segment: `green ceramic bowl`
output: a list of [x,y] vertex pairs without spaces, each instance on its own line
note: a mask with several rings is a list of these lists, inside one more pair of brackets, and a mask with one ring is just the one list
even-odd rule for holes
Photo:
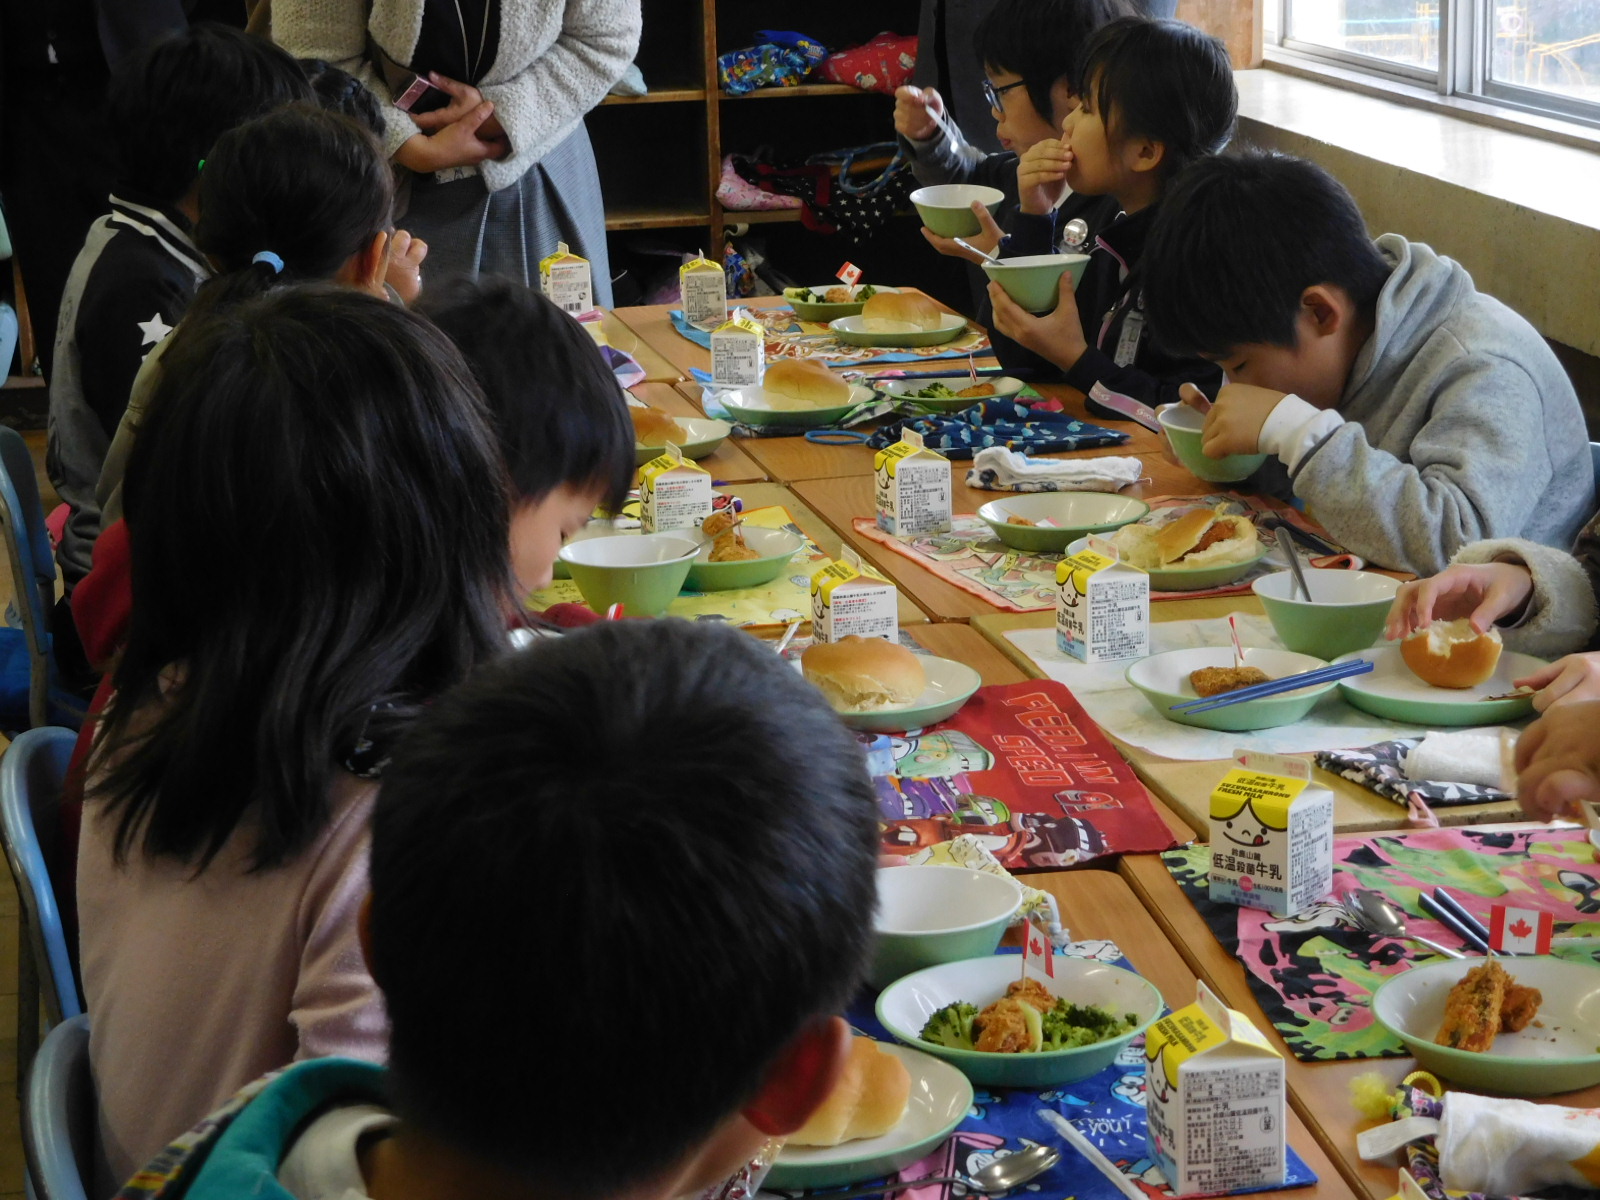
[[710,542],[703,543],[689,570],[685,585],[686,590],[700,592],[719,591],[759,586],[781,576],[795,553],[805,545],[805,539],[787,530],[743,526],[742,530],[747,546],[761,556],[755,559],[732,562],[709,562],[712,546]]
[[1338,657],[1338,663],[1366,657],[1375,663],[1373,672],[1338,681],[1344,698],[1352,706],[1377,716],[1423,728],[1493,725],[1520,720],[1533,714],[1531,695],[1504,700],[1484,700],[1488,697],[1514,692],[1514,681],[1548,665],[1544,660],[1509,651],[1503,652],[1493,675],[1486,682],[1469,689],[1438,688],[1423,682],[1404,663],[1397,645],[1387,644]]
[[1125,1034],[1092,1045],[1063,1050],[1014,1054],[990,1053],[950,1048],[921,1041],[920,1030],[933,1013],[954,1002],[967,1002],[982,1008],[1003,996],[1007,985],[1018,979],[1019,961],[1015,955],[993,955],[930,967],[894,982],[880,994],[875,1008],[878,1019],[897,1039],[957,1066],[976,1084],[1041,1088],[1084,1080],[1113,1064],[1123,1047],[1146,1029],[1160,1015],[1164,1001],[1155,986],[1129,970],[1091,959],[1057,957],[1054,961],[1056,975],[1047,985],[1057,997],[1085,1005],[1109,1004],[1116,1012],[1135,1015],[1135,1027]]
[[1177,404],[1164,408],[1157,417],[1167,435],[1169,443],[1179,459],[1197,478],[1212,482],[1236,482],[1247,478],[1260,468],[1268,456],[1264,454],[1227,456],[1222,458],[1211,458],[1201,450],[1201,432],[1205,419],[1205,415],[1186,405]]
[[944,1142],[968,1115],[974,1096],[971,1082],[956,1068],[912,1047],[880,1042],[882,1051],[902,1059],[912,1080],[907,1111],[895,1128],[877,1138],[852,1140],[833,1147],[803,1147],[786,1144],[763,1182],[763,1189],[792,1190],[831,1188],[881,1179],[925,1158]]
[[[1174,712],[1171,706],[1198,698],[1188,678],[1192,672],[1204,667],[1226,667],[1234,665],[1232,647],[1197,647],[1166,652],[1132,663],[1125,672],[1127,682],[1144,694],[1158,713],[1175,723],[1217,731],[1241,732],[1286,726],[1304,718],[1334,686],[1333,682],[1198,713]],[[1273,649],[1245,647],[1245,664],[1262,669],[1272,680],[1326,666],[1327,662],[1307,655]]]
[[839,712],[840,719],[849,727],[866,732],[898,733],[925,728],[954,715],[982,684],[982,677],[977,671],[962,662],[920,654],[918,660],[924,667],[927,679],[924,690],[911,704],[898,708]]
[[1307,567],[1304,572],[1311,599],[1301,597],[1291,572],[1285,571],[1259,577],[1251,584],[1279,638],[1288,649],[1329,660],[1373,645],[1383,633],[1386,618],[1399,585],[1398,580],[1376,573],[1340,570],[1318,570]]
[[835,424],[856,406],[874,399],[875,394],[870,388],[855,384],[851,390],[849,404],[823,408],[798,408],[782,407],[794,402],[786,397],[775,397],[763,388],[751,387],[718,394],[714,400],[738,420],[753,426],[773,425],[818,428]]
[[[1196,569],[1147,569],[1152,591],[1180,592],[1197,591],[1232,583],[1249,574],[1272,550],[1264,544],[1255,557],[1241,562]],[[1077,553],[1087,548],[1087,540],[1083,539],[1068,545],[1068,553]]]
[[860,315],[842,318],[829,322],[828,328],[845,344],[872,347],[914,348],[945,344],[961,336],[968,327],[967,319],[957,314],[944,313],[941,326],[935,329],[895,332],[882,332],[869,327],[865,318]]
[[1012,878],[956,866],[932,865],[905,865],[880,868],[877,873],[878,910],[875,920],[875,950],[870,982],[879,989],[910,973],[943,963],[992,955],[1021,902],[1021,889]]
[[[977,515],[988,524],[1002,543],[1016,549],[1039,553],[1063,553],[1072,541],[1090,534],[1110,531],[1140,519],[1149,512],[1149,506],[1140,500],[1109,493],[1088,492],[1024,493],[979,507]],[[1016,516],[1035,522],[1048,519],[1055,523],[1052,528],[1011,523]]]
[[[715,452],[731,431],[731,426],[725,421],[707,418],[688,418],[678,417],[677,421],[685,430],[687,437],[681,448],[687,458],[695,460],[704,458]],[[650,447],[635,443],[635,466],[639,467],[664,453],[662,447]]]
[[997,263],[985,262],[981,264],[984,272],[990,279],[996,281],[1016,303],[1030,313],[1042,314],[1053,311],[1059,302],[1060,278],[1069,274],[1074,290],[1080,281],[1090,257],[1082,254],[1057,254],[1006,258]]
[[1371,997],[1371,1011],[1378,1022],[1402,1041],[1421,1067],[1465,1089],[1517,1096],[1546,1096],[1600,1084],[1600,966],[1545,956],[1501,960],[1520,985],[1538,988],[1544,996],[1536,1023],[1517,1033],[1500,1033],[1489,1051],[1478,1053],[1437,1045],[1433,1040],[1442,1022],[1447,994],[1467,971],[1485,961],[1475,957],[1424,962],[1387,979]]
[[680,592],[692,562],[700,547],[699,535],[688,532],[671,532],[631,536],[597,537],[565,544],[558,553],[589,607],[603,615],[612,604],[622,603],[625,617],[659,617]]
[[[859,314],[865,304],[866,298],[839,303],[797,300],[794,296],[801,291],[824,293],[830,288],[842,285],[837,282],[808,288],[785,288],[782,296],[801,320],[825,324],[835,318]],[[874,293],[894,293],[898,288],[873,285]],[[867,285],[855,285],[852,289],[852,295],[858,295]]]
[[1004,199],[1004,193],[998,189],[981,185],[945,184],[919,188],[911,193],[910,199],[926,227],[939,236],[967,238],[981,233],[982,226],[971,208],[973,202],[982,202],[992,215]]
[[960,411],[984,401],[1012,399],[1028,386],[1022,380],[1007,376],[994,377],[980,376],[978,382],[992,385],[995,389],[992,395],[965,397],[929,397],[918,394],[937,384],[955,392],[974,386],[970,374],[944,376],[922,375],[910,378],[879,381],[873,385],[880,394],[895,400],[908,400],[920,406],[942,412]]

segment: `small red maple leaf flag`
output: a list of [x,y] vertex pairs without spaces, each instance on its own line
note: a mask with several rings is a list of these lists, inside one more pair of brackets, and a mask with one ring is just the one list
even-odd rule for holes
[[1491,907],[1490,926],[1490,944],[1496,951],[1509,954],[1550,954],[1554,917],[1549,913],[1497,904]]
[[1048,936],[1030,921],[1025,924],[1025,934],[1023,948],[1023,978],[1026,978],[1028,966],[1032,965],[1043,970],[1048,977],[1054,979],[1053,956],[1053,946]]
[[863,273],[861,269],[854,264],[846,261],[836,273],[836,277],[849,286],[854,286],[860,279]]

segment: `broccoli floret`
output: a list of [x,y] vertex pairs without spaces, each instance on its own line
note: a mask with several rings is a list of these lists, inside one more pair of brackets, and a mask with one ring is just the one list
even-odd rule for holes
[[877,289],[872,285],[862,285],[855,295],[854,299],[858,301],[863,301],[872,297],[877,293]]
[[936,1011],[925,1024],[919,1036],[922,1040],[951,1048],[969,1050],[973,1049],[972,1025],[979,1012],[975,1005],[959,1002]]
[[1121,1035],[1137,1026],[1137,1020],[1131,1013],[1118,1018],[1109,1008],[1079,1005],[1058,998],[1052,1009],[1043,1016],[1044,1050],[1057,1050],[1089,1045]]

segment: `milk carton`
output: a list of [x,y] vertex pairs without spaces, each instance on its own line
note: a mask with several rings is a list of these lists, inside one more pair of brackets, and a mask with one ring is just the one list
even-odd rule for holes
[[726,276],[720,266],[701,255],[680,267],[680,297],[685,319],[692,325],[703,328],[714,328],[723,324],[727,314],[727,291]]
[[1057,568],[1056,630],[1058,650],[1088,664],[1144,657],[1149,654],[1150,599],[1148,574],[1119,562],[1113,546],[1094,538],[1092,546],[1059,562]]
[[696,463],[684,457],[680,448],[669,443],[661,455],[645,464],[639,474],[640,514],[642,532],[649,533],[696,527],[713,511],[711,474]]
[[920,434],[908,429],[902,431],[901,440],[879,451],[874,458],[877,526],[890,534],[912,536],[925,533],[950,531],[952,524],[952,488],[950,464],[945,457],[926,447]]
[[711,332],[711,346],[713,386],[720,388],[754,387],[760,385],[764,372],[764,334],[761,326],[743,308],[736,308],[728,319]]
[[543,294],[564,311],[573,314],[585,312],[594,307],[591,269],[588,260],[570,252],[566,242],[558,242],[556,252],[539,262],[540,287]]
[[1284,1060],[1246,1016],[1225,1006],[1203,983],[1197,983],[1197,1001],[1152,1025],[1146,1036],[1148,1154],[1157,1164],[1176,1195],[1229,1192],[1282,1185],[1286,1177]]
[[840,560],[826,565],[812,575],[811,584],[813,638],[816,643],[836,642],[850,635],[895,639],[898,634],[898,592],[893,584],[864,570],[858,555],[848,547],[844,547]]
[[1249,752],[1238,756],[1239,766],[1230,770],[1212,791],[1210,801],[1210,838],[1212,850],[1209,884],[1211,900],[1263,909],[1279,917],[1291,916],[1322,900],[1331,891],[1333,867],[1334,797],[1329,789],[1312,784],[1310,765],[1303,759]]

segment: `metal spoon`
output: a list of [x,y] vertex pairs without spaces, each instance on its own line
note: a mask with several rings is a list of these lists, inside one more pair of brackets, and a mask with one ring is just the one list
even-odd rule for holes
[[963,1183],[969,1192],[989,1195],[1006,1191],[1024,1184],[1056,1165],[1061,1157],[1060,1152],[1050,1145],[1036,1144],[997,1160],[966,1177],[932,1177],[839,1193],[830,1193],[825,1200],[857,1200],[862,1197],[884,1195],[909,1189],[948,1183]]
[[1408,933],[1402,915],[1381,893],[1368,889],[1361,889],[1345,894],[1344,907],[1358,926],[1365,931],[1377,936],[1413,941],[1447,957],[1465,958],[1461,952],[1419,936]]
[[[960,247],[978,255],[988,262],[999,264],[1003,261],[998,255],[984,251],[968,242],[961,237],[951,239]],[[842,1200],[842,1198],[833,1197],[829,1200]]]

